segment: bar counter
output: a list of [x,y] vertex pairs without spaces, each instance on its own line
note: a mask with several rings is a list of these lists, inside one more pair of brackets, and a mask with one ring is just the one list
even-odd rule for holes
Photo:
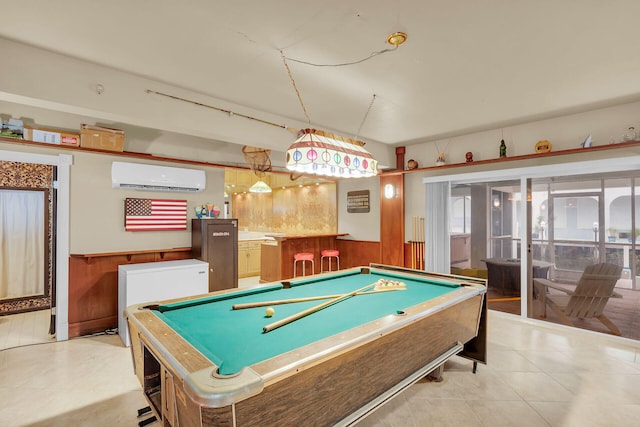
[[339,233],[315,235],[287,235],[274,233],[272,234],[268,233],[264,235],[273,239],[273,241],[267,242],[263,242],[261,246],[261,270],[260,280],[262,283],[275,281],[292,278],[294,272],[293,268],[294,254],[302,252],[310,253],[314,253],[314,274],[320,273],[321,268],[320,264],[321,256],[321,251],[329,249],[336,249],[336,239],[341,236],[345,236],[349,233]]

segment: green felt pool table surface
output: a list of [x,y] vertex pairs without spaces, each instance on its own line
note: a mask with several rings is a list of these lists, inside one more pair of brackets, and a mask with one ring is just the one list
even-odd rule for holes
[[[217,365],[220,374],[235,374],[243,368],[366,323],[402,314],[405,309],[425,301],[434,299],[459,289],[460,285],[449,281],[378,271],[365,274],[358,269],[343,272],[293,280],[289,288],[276,284],[219,295],[161,305],[153,312],[199,351]],[[265,307],[236,310],[231,309],[234,304],[324,295],[345,294],[375,283],[379,279],[399,281],[406,285],[407,289],[353,296],[274,330],[264,333],[263,326],[322,303],[327,300],[302,302],[271,306],[276,310],[272,318],[265,317]]]

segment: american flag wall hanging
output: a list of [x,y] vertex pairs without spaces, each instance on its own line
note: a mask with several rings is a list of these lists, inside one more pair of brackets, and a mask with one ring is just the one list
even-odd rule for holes
[[169,230],[187,230],[187,200],[181,200],[143,199],[139,198],[125,198],[125,231],[146,231]]

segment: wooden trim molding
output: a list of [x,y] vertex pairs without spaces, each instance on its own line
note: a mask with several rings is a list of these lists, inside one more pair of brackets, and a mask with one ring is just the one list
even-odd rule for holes
[[180,252],[191,252],[191,247],[183,247],[181,248],[177,248],[154,250],[140,250],[134,251],[112,252],[101,253],[83,254],[70,254],[70,257],[84,259],[88,264],[95,258],[119,256],[124,256],[130,261],[134,255],[153,254],[159,254],[162,261],[167,253]]

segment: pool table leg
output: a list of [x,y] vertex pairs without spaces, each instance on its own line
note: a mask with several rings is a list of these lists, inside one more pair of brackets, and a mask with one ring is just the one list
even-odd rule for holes
[[[429,373],[428,373],[426,377],[429,381],[436,382],[440,382],[443,380],[444,364],[443,364],[438,367]],[[476,375],[477,369],[477,362],[475,361],[473,362],[472,373]]]
[[139,409],[138,410],[138,418],[140,418],[144,416],[150,415],[150,418],[148,418],[138,422],[138,426],[140,427],[144,427],[149,424],[154,423],[158,420],[157,419],[155,415],[153,415],[152,410],[150,406],[149,406]]
[[436,382],[441,382],[443,379],[444,363],[440,365],[435,369],[427,374],[427,378],[429,381]]

